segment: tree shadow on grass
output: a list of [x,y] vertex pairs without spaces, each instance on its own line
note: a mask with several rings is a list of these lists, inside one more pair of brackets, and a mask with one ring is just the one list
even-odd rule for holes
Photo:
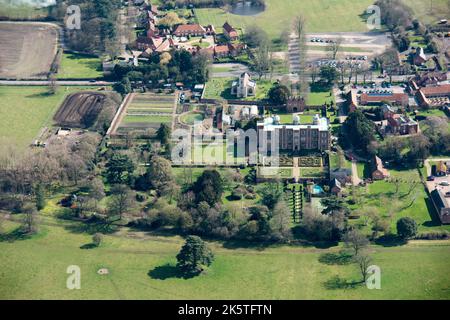
[[251,249],[260,251],[264,251],[265,249],[270,247],[279,246],[279,244],[276,244],[272,242],[263,242],[239,240],[228,240],[223,243],[223,247],[227,249]]
[[177,267],[167,263],[167,264],[160,266],[156,267],[148,272],[148,276],[152,278],[153,279],[160,280],[164,280],[172,278],[185,279],[190,279],[196,277],[198,274],[187,275],[181,272]]
[[115,226],[111,224],[99,222],[78,222],[80,223],[76,223],[69,225],[67,225],[64,227],[67,231],[78,234],[85,233],[92,235],[96,233],[111,234],[117,231],[117,226]]
[[364,282],[359,281],[347,280],[340,277],[336,275],[332,278],[328,280],[323,283],[324,288],[328,290],[351,289],[355,289],[356,288]]
[[21,240],[26,240],[31,238],[32,236],[32,234],[24,232],[21,227],[19,227],[14,230],[6,234],[0,234],[0,242],[13,242]]
[[349,253],[345,252],[341,252],[337,253],[325,253],[319,256],[319,257],[318,261],[324,264],[331,265],[347,265],[353,262],[353,255]]
[[87,243],[89,244],[85,244],[81,246],[80,245],[80,249],[84,249],[87,250],[97,248],[97,245],[93,243]]
[[404,239],[399,237],[396,235],[383,235],[375,240],[375,242],[377,245],[381,245],[385,247],[392,247],[404,245],[408,242]]

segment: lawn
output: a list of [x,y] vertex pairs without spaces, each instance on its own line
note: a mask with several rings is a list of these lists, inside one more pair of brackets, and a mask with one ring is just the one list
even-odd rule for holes
[[172,116],[152,115],[147,115],[149,116],[143,115],[132,115],[128,114],[123,118],[122,123],[171,123],[172,121]]
[[364,20],[360,15],[363,14],[369,5],[374,3],[370,0],[360,0],[356,2],[349,0],[294,1],[278,0],[266,0],[267,7],[266,11],[256,16],[241,16],[228,13],[221,9],[216,8],[196,9],[195,12],[200,24],[205,25],[212,24],[219,28],[227,21],[237,28],[244,28],[249,25],[255,24],[265,29],[272,39],[278,38],[282,32],[286,30],[291,24],[295,16],[301,14],[307,19],[307,32],[320,32],[369,31]]
[[331,91],[327,91],[323,92],[310,92],[308,95],[307,101],[308,105],[322,105],[326,103],[328,104],[332,102],[335,102],[335,98]]
[[182,116],[180,120],[184,123],[188,125],[192,125],[196,123],[204,120],[204,115],[200,113],[196,112],[192,112]]
[[60,68],[58,74],[58,79],[83,79],[102,78],[103,76],[101,59],[100,58],[87,55],[67,53],[64,53],[62,57],[61,62]]
[[5,17],[12,19],[45,19],[48,15],[48,10],[45,8],[36,8],[30,5],[25,4],[19,5],[12,5],[4,3],[4,1],[0,1],[0,16]]
[[48,95],[48,87],[0,86],[0,138],[3,143],[7,143],[14,144],[23,148],[32,143],[43,127],[52,125],[52,117],[66,96],[71,93],[88,89],[95,90],[94,88],[80,87],[59,87],[55,95]]
[[[352,207],[362,213],[364,213],[364,208],[371,207],[377,208],[382,219],[389,223],[391,227],[391,231],[396,232],[396,223],[399,218],[408,216],[414,219],[417,223],[419,227],[419,232],[426,232],[442,230],[450,231],[450,225],[440,225],[431,201],[428,197],[423,186],[420,182],[420,177],[417,168],[410,170],[389,170],[392,179],[400,181],[398,191],[396,194],[396,183],[385,181],[377,181],[369,185],[364,189],[360,189],[359,204]],[[362,166],[358,166],[359,175],[362,169],[363,170]],[[408,193],[410,187],[414,187],[409,194]]]
[[430,1],[418,0],[403,0],[408,6],[412,8],[417,18],[419,18],[422,22],[427,23],[435,23],[441,19],[447,19],[450,15],[450,10],[449,5],[447,0],[434,0]]
[[[336,276],[349,281],[360,279],[356,265],[326,265],[318,261],[321,254],[337,250],[285,246],[262,249],[243,248],[227,249],[219,241],[209,244],[215,254],[215,261],[206,274],[190,279],[182,279],[175,268],[176,256],[183,242],[180,237],[155,236],[140,232],[130,232],[128,238],[123,231],[113,236],[105,236],[101,247],[93,249],[81,249],[80,247],[91,242],[91,236],[80,232],[78,223],[57,221],[58,226],[43,225],[39,234],[31,238],[7,242],[0,242],[0,299],[7,299],[445,299],[449,298],[450,275],[447,271],[450,260],[450,242],[418,242],[399,247],[387,248],[379,246],[371,248],[373,263],[381,267],[381,290],[369,290],[363,286],[347,289],[336,289],[328,285]],[[66,289],[67,267],[73,265],[79,266],[81,270],[81,290],[70,290]],[[97,275],[99,268],[108,268],[109,275]],[[8,224],[10,230],[16,226]]]
[[[232,82],[236,79],[232,78],[212,78],[207,82],[204,97],[206,99],[240,99],[235,96],[231,95]],[[262,79],[257,81],[256,95],[245,98],[242,100],[251,100],[249,101],[257,100],[261,100],[266,98],[268,92],[272,86],[272,82],[268,80]]]

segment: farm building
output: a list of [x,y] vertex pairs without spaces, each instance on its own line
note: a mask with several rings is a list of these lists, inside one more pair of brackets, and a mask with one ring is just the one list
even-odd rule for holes
[[214,35],[215,31],[214,26],[210,25],[204,27],[198,24],[182,24],[177,27],[173,33],[173,35],[177,36],[178,37],[197,36]]
[[238,40],[239,36],[238,33],[235,28],[231,26],[228,22],[225,22],[224,26],[223,24],[223,32],[226,38],[231,41],[235,41]]
[[444,106],[450,104],[450,84],[445,84],[443,85],[431,86],[422,88],[417,91],[416,96],[420,106],[426,108],[436,108]]
[[373,92],[368,92],[362,93],[359,99],[359,104],[365,106],[374,106],[381,105],[385,103],[389,103],[395,105],[402,106],[406,106],[409,101],[408,95],[404,93],[394,93],[392,92],[384,93],[376,91],[371,91]]
[[448,200],[440,189],[436,189],[430,192],[433,203],[437,211],[440,220],[442,224],[450,224],[450,206]]

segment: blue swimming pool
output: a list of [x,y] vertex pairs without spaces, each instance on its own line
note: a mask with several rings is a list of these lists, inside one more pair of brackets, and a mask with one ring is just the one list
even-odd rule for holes
[[313,194],[320,194],[324,193],[324,192],[323,188],[319,185],[314,185],[312,189],[313,190]]

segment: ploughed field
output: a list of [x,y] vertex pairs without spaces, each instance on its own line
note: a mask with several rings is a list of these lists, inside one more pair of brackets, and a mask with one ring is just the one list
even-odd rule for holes
[[93,92],[78,92],[70,95],[66,98],[54,117],[56,123],[62,126],[87,128],[92,126],[96,121],[98,116],[101,111],[106,98],[104,94]]
[[55,57],[57,49],[58,31],[57,27],[50,24],[38,23],[16,23],[0,22],[0,78],[18,79],[39,78],[45,78],[48,74]]

